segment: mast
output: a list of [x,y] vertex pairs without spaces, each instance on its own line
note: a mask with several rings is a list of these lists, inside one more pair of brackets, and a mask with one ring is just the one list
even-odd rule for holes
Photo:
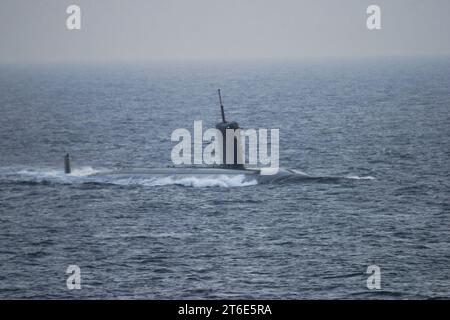
[[70,174],[71,172],[70,158],[69,153],[67,153],[64,158],[64,168],[65,174]]
[[220,89],[218,89],[219,101],[221,110],[222,122],[226,123],[224,122],[226,122],[225,118],[224,109],[222,102],[221,93]]

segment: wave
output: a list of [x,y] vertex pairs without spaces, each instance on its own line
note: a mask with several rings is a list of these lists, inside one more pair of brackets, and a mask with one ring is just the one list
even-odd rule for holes
[[258,184],[257,180],[255,179],[248,180],[245,175],[228,175],[223,174],[219,175],[191,176],[181,177],[171,176],[140,179],[130,178],[113,180],[111,183],[121,185],[134,185],[151,186],[149,187],[157,186],[176,185],[188,187],[204,188],[207,187],[223,187],[227,188],[232,187],[241,187],[250,186]]
[[308,174],[298,169],[291,169],[291,171],[299,175],[308,176],[309,176]]
[[128,232],[126,233],[122,233],[106,232],[108,233],[103,233],[93,234],[94,238],[104,239],[106,240],[110,239],[125,238],[133,238],[137,239],[142,238],[142,239],[147,238],[166,238],[181,239],[185,239],[190,237],[195,234],[189,233],[170,232],[154,233],[150,232],[142,233],[132,233]]
[[376,178],[372,176],[360,176],[354,175],[351,175],[344,177],[348,179],[361,180],[375,180]]
[[291,169],[291,171],[295,173],[301,177],[308,179],[343,179],[362,180],[375,180],[376,178],[372,176],[360,176],[356,175],[336,176],[313,176],[309,175],[309,174],[297,169]]
[[21,170],[17,172],[17,174],[25,176],[33,177],[38,178],[63,178],[80,177],[84,177],[96,174],[102,172],[100,171],[88,166],[73,169],[70,174],[65,174],[63,170],[45,169],[39,170],[29,169]]
[[151,187],[173,185],[198,188],[213,187],[221,187],[225,188],[250,186],[258,184],[257,179],[248,179],[244,174],[240,175],[228,175],[224,174],[208,175],[195,175],[177,176],[173,175],[148,177],[144,178],[135,176],[125,177],[108,174],[111,170],[101,169],[95,169],[91,167],[82,167],[80,168],[74,168],[70,174],[65,174],[63,170],[47,169],[28,169],[16,170],[6,169],[0,170],[0,180],[23,184],[47,184],[51,183],[72,184],[110,184],[122,186],[138,186]]
[[[199,188],[214,187],[228,188],[235,187],[244,187],[256,185],[259,183],[272,183],[272,179],[257,179],[244,174],[191,174],[176,175],[172,174],[164,175],[158,175],[114,174],[114,171],[107,169],[95,169],[86,165],[86,167],[74,168],[71,174],[65,174],[63,170],[48,169],[28,169],[0,168],[0,180],[17,184],[52,184],[56,183],[65,184],[109,184],[121,186],[134,186],[153,187],[175,185],[179,186]],[[299,183],[307,181],[313,181],[321,183],[339,183],[346,179],[355,180],[375,180],[376,178],[372,176],[360,176],[356,175],[338,176],[313,176],[299,170],[291,169],[292,175],[273,183]]]
[[88,166],[73,169],[70,174],[65,174],[64,170],[60,170],[49,168],[33,168],[29,169],[5,168],[0,168],[0,181],[3,181],[11,183],[24,184],[29,184],[33,185],[38,184],[69,184],[82,183],[89,177],[101,172],[101,171]]

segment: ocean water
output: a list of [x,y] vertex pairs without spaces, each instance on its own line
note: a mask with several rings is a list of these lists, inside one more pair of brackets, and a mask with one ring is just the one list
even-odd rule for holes
[[[370,299],[450,298],[450,58],[398,58],[378,59],[238,62],[232,63],[169,63],[141,65],[0,66],[0,298],[118,298],[199,299],[203,298]],[[213,127],[221,118],[215,91],[221,87],[227,117],[245,128],[280,128],[280,165],[320,178],[269,184],[245,181],[240,177],[200,177],[96,181],[92,174],[113,169],[170,166],[171,132],[178,127],[193,130],[193,120],[203,120],[205,127]],[[378,265],[381,270],[381,290],[369,290],[366,285],[368,265]],[[66,268],[74,264],[81,268],[81,290],[68,290]],[[63,155],[71,152],[74,171],[69,177],[63,174]]]

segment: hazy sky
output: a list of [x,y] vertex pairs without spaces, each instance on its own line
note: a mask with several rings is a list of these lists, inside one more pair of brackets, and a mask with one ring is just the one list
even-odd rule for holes
[[[450,54],[450,0],[229,0],[0,0],[0,62],[120,62],[167,59],[242,59],[265,58],[293,58],[327,56],[407,55],[438,54]],[[382,30],[370,31],[366,28],[366,7],[371,4],[380,5],[382,13]],[[66,27],[66,8],[72,4],[80,5],[82,11],[81,30],[69,31]]]

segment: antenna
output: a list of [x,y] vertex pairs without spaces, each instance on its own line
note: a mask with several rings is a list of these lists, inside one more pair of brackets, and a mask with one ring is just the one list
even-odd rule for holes
[[225,118],[224,109],[222,102],[221,93],[219,88],[218,91],[219,99],[221,110],[222,121],[225,122],[226,122]]

